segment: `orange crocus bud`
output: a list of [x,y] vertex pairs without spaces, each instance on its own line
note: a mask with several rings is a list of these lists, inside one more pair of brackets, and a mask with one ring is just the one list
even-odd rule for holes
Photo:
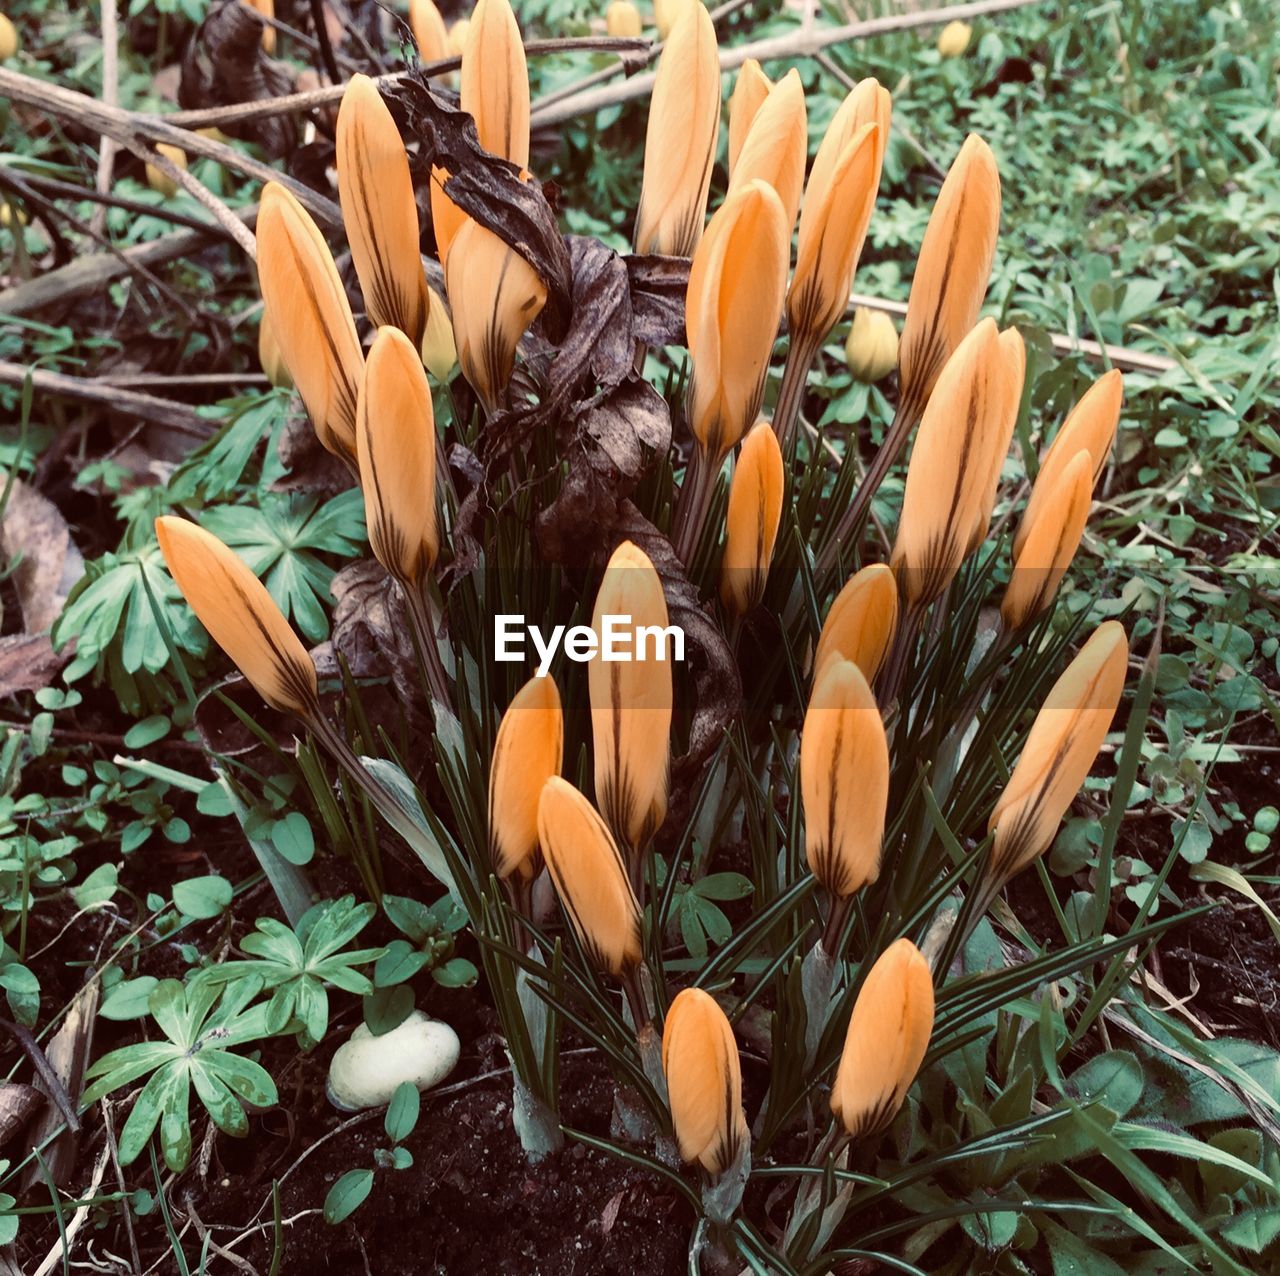
[[449,57],[448,34],[442,15],[432,0],[409,0],[409,23],[420,58],[424,63],[443,61]]
[[721,571],[721,597],[727,609],[735,615],[743,615],[757,605],[763,593],[780,522],[784,483],[784,467],[779,445],[770,423],[760,422],[746,435],[736,460],[726,516],[726,542]]
[[990,817],[989,830],[995,833],[989,867],[994,880],[1003,881],[1025,868],[1051,845],[1062,819],[1081,788],[1104,741],[1123,692],[1128,660],[1128,640],[1119,622],[1109,620],[1100,625],[1051,689],[1034,723],[1012,775]]
[[730,193],[755,179],[765,180],[775,190],[783,204],[789,237],[799,209],[807,155],[807,117],[803,87],[798,70],[792,68],[771,90],[757,111],[732,170],[729,186]]
[[509,0],[478,0],[467,29],[461,69],[460,102],[462,109],[474,117],[481,146],[524,169],[528,166],[531,106],[526,58],[519,28]]
[[855,1001],[842,1054],[831,1092],[831,1109],[846,1131],[856,1138],[871,1136],[886,1129],[900,1110],[924,1058],[933,1029],[935,1004],[932,976],[927,961],[910,939],[900,938],[879,956],[867,975]]
[[861,570],[848,580],[831,605],[818,640],[813,663],[815,682],[820,678],[827,662],[834,658],[843,658],[857,665],[869,684],[874,681],[896,631],[898,615],[898,592],[892,571],[886,564],[873,564]]
[[746,139],[755,116],[768,96],[774,84],[763,71],[757,59],[749,58],[740,67],[730,99],[729,112],[728,162],[730,178],[734,175],[738,156]]

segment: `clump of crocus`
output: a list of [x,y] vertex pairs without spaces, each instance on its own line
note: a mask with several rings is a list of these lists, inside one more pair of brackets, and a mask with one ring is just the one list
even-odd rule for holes
[[1003,340],[993,320],[985,319],[972,330],[949,361],[931,397],[913,448],[891,562],[903,600],[915,613],[941,595],[972,548],[985,536],[1002,463],[1007,453],[1020,397],[1024,362],[1020,339]]
[[629,882],[623,860],[608,826],[584,796],[568,782],[557,776],[547,779],[541,791],[538,810],[538,831],[542,851],[561,905],[588,957],[602,972],[627,980],[641,961],[640,908]]
[[356,451],[356,405],[364,361],[352,314],[331,254],[312,218],[291,194],[274,181],[263,189],[256,228],[259,282],[283,360],[301,396],[321,444],[354,467]]
[[749,58],[740,67],[729,102],[728,165],[731,180],[735,171],[738,158],[756,115],[771,91],[774,82],[764,73],[757,59]]
[[688,1162],[698,1162],[713,1180],[739,1162],[749,1145],[750,1137],[743,1108],[740,1058],[730,1023],[716,1000],[700,988],[685,988],[674,998],[667,1012],[662,1041],[662,1064],[668,1091],[671,1116],[681,1157]]
[[336,160],[343,221],[369,319],[375,326],[392,325],[402,330],[416,347],[422,341],[427,315],[427,287],[419,252],[418,214],[407,155],[397,127],[372,78],[357,73],[348,83],[339,112],[336,133]]
[[1029,865],[1051,845],[1062,819],[1086,779],[1108,731],[1123,692],[1128,660],[1128,640],[1119,622],[1109,620],[1100,625],[1051,689],[1041,708],[1011,776],[990,817],[989,830],[995,834],[987,874],[996,886]]
[[668,612],[661,582],[648,556],[630,541],[620,544],[609,559],[595,602],[592,624],[601,651],[605,650],[608,618],[626,625],[631,660],[593,660],[589,667],[589,686],[593,735],[597,803],[619,839],[627,846],[633,883],[639,882],[639,855],[666,816],[673,691]]
[[780,448],[770,425],[761,421],[747,435],[736,459],[726,518],[726,540],[721,569],[720,596],[727,610],[735,616],[742,616],[758,604],[763,594],[780,522],[785,476]]
[[563,750],[563,717],[557,683],[550,677],[533,677],[515,695],[501,721],[495,742],[490,772],[488,796],[489,851],[494,871],[500,879],[530,883],[541,865],[538,829],[538,811],[542,790],[547,780],[560,774]]
[[814,681],[819,679],[828,661],[840,657],[859,666],[868,684],[874,681],[896,632],[898,613],[898,589],[892,571],[886,564],[871,564],[849,579],[831,604],[817,643],[813,663]]
[[605,18],[607,35],[617,38],[639,37],[642,32],[642,24],[639,11],[630,0],[614,0],[607,6]]
[[[157,164],[146,163],[145,174],[148,185],[155,191],[166,198],[172,198],[178,193],[179,184],[173,176]],[[184,171],[188,168],[187,153],[180,147],[172,144],[160,143],[155,146],[156,153],[177,168]]]
[[878,958],[867,975],[855,1001],[842,1054],[831,1092],[831,1109],[847,1134],[855,1138],[866,1138],[886,1129],[900,1110],[924,1057],[933,1028],[935,1006],[934,989],[929,965],[911,940],[902,937],[889,946]]
[[443,61],[449,57],[449,35],[439,9],[432,0],[409,0],[409,23],[420,58],[425,63]]
[[316,721],[319,711],[316,666],[266,588],[243,561],[218,538],[195,523],[172,516],[160,516],[154,524],[160,548],[173,579],[194,613],[215,641],[269,706],[307,721]]
[[720,122],[720,71],[715,30],[703,3],[685,0],[660,58],[651,99],[645,146],[643,181],[635,232],[635,252],[690,256],[702,236],[709,186],[715,159]]
[[877,195],[891,115],[890,93],[869,77],[851,91],[828,126],[809,177],[800,218],[796,266],[787,296],[787,317],[791,343],[773,426],[785,447],[789,441],[811,364],[823,341],[843,315]]
[[971,41],[972,29],[969,24],[959,20],[953,20],[943,27],[937,39],[937,50],[942,58],[951,59],[963,55]]
[[893,320],[888,314],[865,307],[857,307],[845,345],[846,363],[853,378],[868,385],[885,378],[897,365],[899,339]]
[[803,87],[798,70],[792,68],[768,93],[753,115],[752,121],[732,167],[729,188],[730,192],[756,179],[764,180],[776,191],[783,205],[789,237],[799,209],[807,154],[807,118]]

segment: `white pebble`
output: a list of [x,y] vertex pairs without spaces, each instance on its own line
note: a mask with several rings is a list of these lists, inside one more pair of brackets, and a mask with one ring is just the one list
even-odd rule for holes
[[381,1036],[374,1036],[364,1023],[357,1027],[348,1041],[335,1052],[329,1070],[327,1091],[330,1102],[343,1111],[353,1111],[387,1105],[398,1086],[407,1080],[423,1092],[440,1083],[455,1068],[460,1052],[459,1038],[450,1026],[415,1009],[399,1027]]

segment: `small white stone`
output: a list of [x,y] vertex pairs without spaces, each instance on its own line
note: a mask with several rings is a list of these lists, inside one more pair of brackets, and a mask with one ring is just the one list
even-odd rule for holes
[[407,1080],[423,1092],[440,1083],[455,1067],[460,1053],[460,1039],[450,1026],[415,1009],[400,1026],[386,1034],[375,1037],[363,1023],[335,1053],[329,1068],[327,1091],[330,1102],[343,1111],[353,1111],[387,1105],[398,1086]]

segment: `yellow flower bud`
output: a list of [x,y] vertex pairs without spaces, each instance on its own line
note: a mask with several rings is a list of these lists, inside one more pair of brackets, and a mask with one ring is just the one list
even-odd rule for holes
[[431,394],[419,352],[400,329],[387,325],[379,330],[367,360],[359,393],[357,416],[358,461],[370,546],[377,560],[408,589],[420,589],[438,555],[435,482],[436,439]]
[[259,324],[258,352],[261,369],[274,387],[284,389],[293,389],[293,382],[282,356],[274,328],[270,321],[264,305]]
[[6,61],[13,57],[18,50],[20,42],[17,30],[14,24],[7,15],[0,14],[0,61]]
[[937,47],[940,56],[945,59],[955,58],[964,54],[970,42],[972,31],[971,25],[959,20],[953,20],[945,25],[938,36]]
[[803,87],[798,70],[793,68],[772,89],[756,113],[731,174],[729,192],[739,189],[754,179],[765,180],[778,194],[786,214],[788,239],[799,209],[807,155],[807,119]]
[[1001,207],[1000,181],[995,159],[987,143],[972,133],[966,140],[943,183],[925,232],[914,273],[899,351],[901,409],[912,419],[918,418],[948,360],[975,323],[987,287],[995,251]]
[[743,1109],[740,1059],[733,1031],[723,1010],[709,993],[697,988],[687,988],[678,993],[668,1009],[662,1040],[662,1062],[667,1084],[672,1119],[681,1157],[687,1162],[699,1162],[711,1176],[719,1176],[734,1163],[749,1134]]
[[891,117],[891,95],[872,78],[866,78],[849,93],[829,125],[814,160],[800,216],[796,266],[787,300],[788,323],[794,340],[821,341],[845,312],[853,279],[876,198]]
[[363,368],[363,356],[351,311],[330,251],[310,215],[285,188],[271,181],[263,190],[256,227],[259,283],[283,359],[302,398],[321,443],[332,453],[354,462],[356,401]]
[[606,642],[606,617],[625,618],[617,624],[630,635],[628,661],[595,659],[589,664],[589,689],[593,730],[596,799],[611,828],[637,852],[661,825],[666,813],[672,703],[672,663],[667,632],[669,616],[661,582],[648,556],[630,541],[618,545],[609,561],[595,601],[592,625],[603,653]]
[[[1001,612],[1004,623],[1009,630],[1016,630],[1031,622],[1051,604],[1061,579],[1073,560],[1083,534],[1092,500],[1092,457],[1082,449],[1059,475],[1051,477],[1053,489],[1043,493],[1023,542],[1021,553],[1015,557],[1010,582],[1002,602]],[[1035,484],[1039,489],[1044,477]]]
[[1048,449],[1041,455],[1036,482],[1013,544],[1015,559],[1020,553],[1029,529],[1036,519],[1039,505],[1056,486],[1061,474],[1080,450],[1088,451],[1092,461],[1092,481],[1096,483],[1113,446],[1123,400],[1123,377],[1119,370],[1113,368],[1097,380],[1073,408]]
[[944,591],[968,553],[980,524],[984,531],[992,485],[993,455],[1001,459],[1008,448],[1009,403],[1017,398],[1013,382],[1021,370],[1012,356],[1012,345],[1003,348],[994,320],[985,319],[965,338],[947,364],[928,403],[918,431],[909,464],[903,505],[891,560],[902,598],[917,607],[933,601]]
[[[177,194],[179,187],[175,179],[165,172],[159,166],[147,163],[145,167],[145,174],[148,185],[155,191],[166,198],[172,198]],[[188,161],[184,150],[178,146],[159,142],[155,147],[156,152],[178,168],[185,171],[188,167]]]
[[784,484],[784,466],[780,448],[770,423],[760,422],[746,435],[736,461],[726,516],[726,542],[721,571],[721,598],[730,613],[741,616],[757,605],[764,591],[780,521]]
[[882,716],[864,674],[855,663],[833,654],[824,665],[813,690],[801,733],[800,781],[805,823],[807,861],[818,882],[837,898],[846,899],[878,876],[889,786],[889,754]]
[[779,323],[789,259],[789,234],[784,207],[773,187],[757,179],[730,194],[715,216],[691,263],[686,301],[686,330],[691,362],[686,408],[691,431],[710,461],[717,464],[758,416]]
[[[268,56],[275,55],[277,29],[267,23],[263,30],[261,40],[262,49]],[[274,19],[275,15],[274,0],[243,0],[247,5],[267,19]]]
[[556,775],[543,784],[538,807],[538,830],[542,851],[561,905],[589,958],[605,972],[618,977],[641,961],[641,914],[619,851],[604,820],[577,789]]
[[749,58],[740,67],[729,103],[728,158],[729,173],[731,181],[735,172],[737,160],[755,117],[773,87],[773,81],[764,73],[757,59]]
[[716,154],[721,108],[718,50],[714,27],[701,0],[682,0],[685,5],[661,55],[651,97],[645,146],[643,182],[635,230],[635,252],[690,256],[702,236],[709,186]]
[[494,872],[503,879],[516,875],[527,881],[536,876],[541,864],[538,831],[539,802],[545,781],[561,772],[563,744],[563,720],[560,697],[555,681],[549,676],[532,678],[518,691],[503,717],[496,737],[490,773],[488,801],[489,848]]
[[831,604],[817,644],[813,664],[815,683],[821,676],[825,666],[831,659],[842,658],[857,665],[868,683],[874,681],[896,631],[898,614],[898,590],[892,571],[886,564],[871,564],[849,579]]
[[461,107],[474,117],[481,146],[524,169],[528,165],[531,109],[526,57],[520,31],[509,0],[478,0],[470,20],[462,58],[460,96]]
[[389,325],[400,328],[416,346],[421,341],[426,319],[426,283],[420,255],[418,216],[407,154],[395,123],[372,78],[358,73],[349,81],[339,110],[336,133],[336,160],[343,221],[369,319],[377,327]]
[[174,581],[201,623],[266,703],[276,709],[310,720],[319,713],[316,669],[314,663],[264,585],[235,553],[216,537],[191,521],[164,515],[154,521],[159,546]]
[[459,365],[489,414],[495,411],[509,382],[519,341],[544,307],[547,297],[546,285],[528,263],[493,232],[468,218],[457,232],[449,251],[445,274]]
[[449,57],[449,35],[438,7],[430,0],[409,0],[409,22],[420,60],[425,63],[443,61]]
[[469,33],[470,19],[464,17],[456,20],[448,29],[448,44],[447,48],[448,56],[460,58],[464,53]]
[[422,360],[427,370],[436,381],[442,384],[447,383],[457,362],[457,355],[451,318],[444,301],[434,289],[428,287],[428,299],[427,320],[421,347]]
[[1039,712],[1008,783],[990,817],[989,830],[995,834],[989,867],[994,880],[1003,881],[1027,866],[1051,845],[1062,819],[1086,779],[1111,724],[1124,687],[1128,658],[1128,640],[1119,622],[1108,621],[1101,624],[1054,685]]
[[7,201],[0,203],[0,226],[11,230],[25,226],[30,222],[25,210]]
[[853,377],[860,382],[874,383],[888,375],[897,366],[898,346],[898,334],[892,318],[884,312],[859,306],[855,311],[845,348],[847,365]]
[[639,37],[642,33],[642,24],[639,11],[630,0],[612,0],[606,11],[606,32],[611,37],[618,38]]
[[882,953],[868,972],[855,1002],[831,1094],[831,1111],[853,1137],[869,1137],[886,1129],[901,1108],[923,1060],[933,1030],[935,1003],[932,976],[926,959],[908,938],[899,938]]
[[702,0],[654,0],[653,7],[655,24],[659,38],[663,40],[668,39],[678,20],[685,12],[696,4],[701,7]]

